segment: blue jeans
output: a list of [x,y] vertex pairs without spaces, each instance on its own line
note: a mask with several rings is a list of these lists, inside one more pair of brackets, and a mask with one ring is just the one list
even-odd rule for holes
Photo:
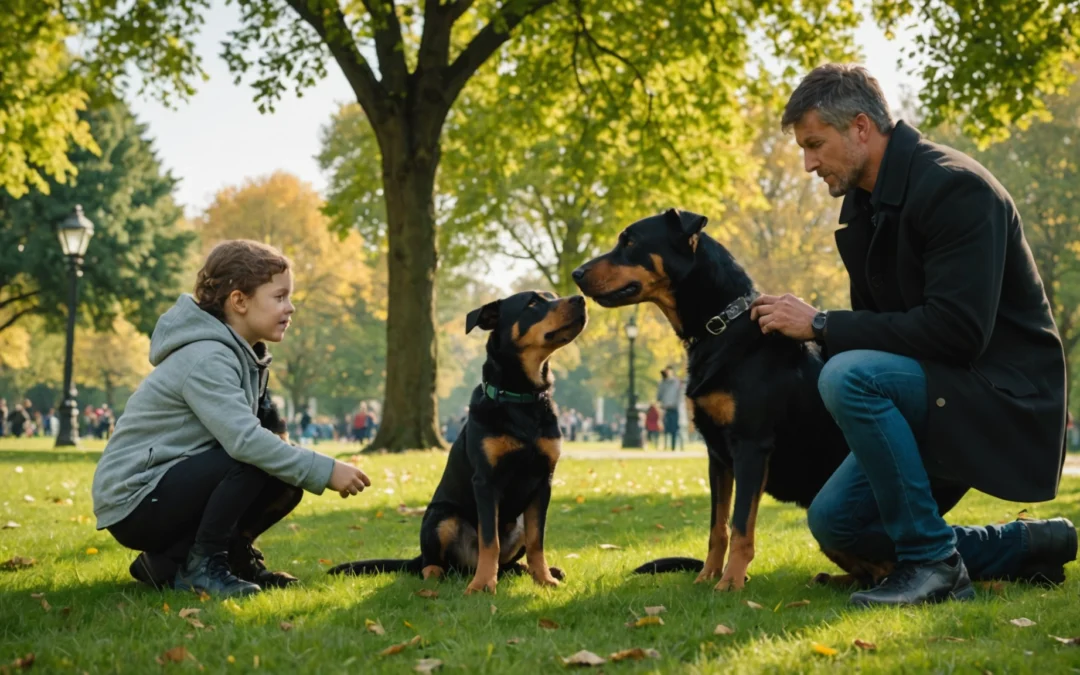
[[926,376],[917,360],[889,353],[855,349],[830,358],[820,375],[818,384],[823,401],[841,429],[852,452],[828,480],[807,511],[809,527],[823,549],[843,552],[869,561],[936,562],[959,552],[973,579],[999,578],[1018,572],[1027,555],[1027,528],[1020,522],[982,527],[948,526],[941,516],[960,501],[968,487],[930,478],[920,456],[920,443],[925,439],[928,398]]
[[679,414],[677,408],[666,408],[663,421],[664,427],[664,434],[665,440],[669,442],[669,449],[674,450],[676,446],[676,441],[678,437],[679,425]]

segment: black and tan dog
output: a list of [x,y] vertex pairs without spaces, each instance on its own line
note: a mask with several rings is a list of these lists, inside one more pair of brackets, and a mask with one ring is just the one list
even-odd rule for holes
[[[819,395],[816,382],[824,362],[816,346],[773,334],[765,335],[749,317],[749,306],[756,295],[751,279],[723,246],[702,232],[707,220],[704,216],[673,210],[635,222],[622,232],[614,249],[577,269],[572,275],[583,292],[607,308],[652,301],[666,316],[688,349],[688,396],[692,401],[694,422],[707,443],[712,506],[708,556],[704,562],[684,557],[651,562],[637,571],[699,570],[698,583],[719,577],[716,590],[742,589],[755,549],[755,527],[761,493],[806,508],[850,450]],[[836,552],[824,552],[852,576],[832,578],[833,583],[872,583],[892,567],[854,559]],[[728,536],[734,485],[734,510]]]
[[570,343],[582,332],[588,318],[583,297],[559,298],[550,292],[525,292],[488,304],[467,314],[466,333],[477,327],[491,332],[487,342],[482,384],[472,393],[467,424],[451,448],[442,479],[423,517],[420,540],[421,555],[411,560],[372,560],[343,564],[329,571],[333,573],[369,574],[387,571],[421,572],[424,578],[440,577],[449,571],[474,573],[465,593],[487,590],[494,593],[500,573],[527,571],[518,561],[525,556],[528,572],[539,585],[557,586],[562,575],[558,568],[549,568],[544,553],[544,534],[554,468],[560,456],[561,435],[550,391],[553,381],[548,360],[554,351]]

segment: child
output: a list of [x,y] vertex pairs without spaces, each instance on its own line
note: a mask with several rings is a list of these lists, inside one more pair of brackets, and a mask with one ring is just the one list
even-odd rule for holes
[[122,545],[142,552],[130,568],[135,579],[159,587],[168,586],[220,596],[248,595],[269,587],[283,587],[297,580],[289,574],[268,571],[253,540],[297,507],[304,489],[318,495],[327,487],[346,497],[363,491],[371,482],[361,470],[308,449],[294,447],[260,424],[259,413],[268,405],[264,396],[270,359],[264,342],[281,342],[291,320],[293,280],[289,260],[272,247],[252,241],[236,240],[216,245],[198,274],[193,296],[185,294],[158,321],[151,339],[150,362],[156,367],[132,395],[97,466],[92,491],[98,529],[107,529]]

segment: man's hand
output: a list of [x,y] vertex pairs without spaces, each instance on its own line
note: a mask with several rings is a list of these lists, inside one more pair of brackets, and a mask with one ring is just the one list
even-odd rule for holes
[[360,469],[335,459],[334,467],[330,478],[327,487],[338,492],[344,498],[361,492],[372,483],[367,475]]
[[761,295],[751,303],[751,320],[758,322],[763,333],[778,332],[788,337],[799,340],[812,340],[814,336],[812,328],[812,321],[818,310],[792,294],[786,294],[782,296]]

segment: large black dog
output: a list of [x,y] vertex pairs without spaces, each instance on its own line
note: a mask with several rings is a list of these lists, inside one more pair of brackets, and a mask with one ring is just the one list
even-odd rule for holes
[[[688,395],[693,405],[693,420],[707,444],[712,508],[708,555],[704,562],[685,558],[658,560],[643,566],[639,571],[699,570],[698,583],[719,577],[716,590],[742,589],[754,554],[757,511],[762,492],[806,508],[849,452],[845,439],[821,400],[816,383],[824,362],[816,345],[792,340],[776,333],[765,335],[750,318],[749,306],[756,295],[752,280],[723,246],[702,232],[707,220],[704,216],[673,210],[633,223],[622,232],[614,249],[577,269],[572,275],[582,291],[606,308],[652,301],[661,309],[688,349]],[[820,578],[842,584],[870,584],[892,569],[888,562],[858,560],[839,552],[824,552],[852,576]],[[734,485],[734,514],[728,535]]]
[[554,351],[576,339],[587,322],[585,300],[580,296],[561,299],[549,292],[523,292],[474,310],[466,318],[466,333],[477,327],[490,331],[482,383],[472,394],[467,424],[451,448],[442,479],[423,517],[420,538],[421,556],[406,560],[367,560],[333,567],[330,573],[367,574],[400,570],[440,577],[448,571],[474,572],[466,594],[484,590],[494,593],[500,573],[527,571],[518,561],[525,556],[529,573],[539,585],[557,586],[562,575],[558,568],[549,568],[544,553],[544,536],[553,472],[560,455],[561,437],[555,405],[549,396],[553,380],[547,360]]

